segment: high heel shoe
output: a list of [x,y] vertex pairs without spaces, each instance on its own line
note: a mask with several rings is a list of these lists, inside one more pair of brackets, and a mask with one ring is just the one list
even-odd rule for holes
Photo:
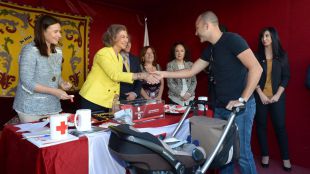
[[268,168],[269,167],[269,163],[265,164],[266,163],[261,162],[261,166],[264,168]]
[[262,156],[261,165],[263,168],[268,168],[269,166],[269,156]]
[[[283,170],[287,172],[291,172],[292,171],[292,167],[290,161],[288,160],[283,160],[283,162],[282,166]],[[288,166],[290,167],[287,167]]]
[[291,172],[292,171],[292,167],[287,167],[283,165],[282,166],[283,170],[287,172]]

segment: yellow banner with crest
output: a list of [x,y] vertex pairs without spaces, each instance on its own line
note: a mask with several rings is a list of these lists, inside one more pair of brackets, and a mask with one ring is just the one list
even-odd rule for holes
[[0,2],[0,97],[14,97],[16,88],[18,83],[18,60],[19,54],[23,46],[33,41],[34,33],[34,24],[36,17],[42,14],[47,14],[58,18],[62,24],[62,35],[61,44],[63,54],[62,75],[63,79],[72,83],[73,85],[72,91],[76,91],[81,88],[87,76],[88,58],[89,25],[90,17],[73,16],[71,15],[58,13],[39,8],[34,8],[27,6],[21,6],[10,3]]

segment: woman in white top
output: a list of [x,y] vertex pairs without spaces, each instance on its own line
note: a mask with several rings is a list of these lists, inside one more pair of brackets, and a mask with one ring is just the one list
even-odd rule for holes
[[[183,106],[188,105],[190,101],[192,101],[195,97],[195,91],[197,83],[196,76],[194,76],[190,78],[176,79],[176,78],[167,79],[168,89],[169,87],[168,96],[170,100],[170,103],[174,104],[178,104]],[[170,55],[170,60],[171,60],[167,65],[167,71],[176,71],[178,70],[191,68],[193,64],[190,60],[190,53],[186,46],[181,42],[178,42],[173,45]]]

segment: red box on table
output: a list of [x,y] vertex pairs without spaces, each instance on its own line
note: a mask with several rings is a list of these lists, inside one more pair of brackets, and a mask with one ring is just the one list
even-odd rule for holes
[[126,109],[131,109],[132,113],[132,122],[136,123],[137,122],[147,121],[150,120],[160,118],[164,118],[165,114],[164,109],[164,100],[156,99],[147,100],[143,99],[137,99],[139,100],[127,101],[120,101],[119,105],[119,109],[125,110]]

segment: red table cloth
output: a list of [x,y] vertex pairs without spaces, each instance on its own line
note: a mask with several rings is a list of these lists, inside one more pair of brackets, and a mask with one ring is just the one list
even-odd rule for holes
[[84,174],[88,173],[88,143],[86,137],[82,137],[78,140],[57,145],[43,148],[39,148],[27,140],[22,139],[21,133],[16,132],[17,128],[12,125],[8,125],[4,127],[0,140],[0,173],[5,174],[19,174],[23,173],[40,174],[67,174],[71,173],[78,174]]
[[[82,137],[78,140],[56,145],[42,148],[39,148],[27,140],[23,139],[21,133],[15,131],[19,129],[10,124],[4,127],[0,140],[0,174],[22,174],[20,173],[38,174],[88,174],[88,167],[89,163],[88,158],[88,141],[86,137]],[[136,123],[135,128],[158,127],[174,124],[180,121],[182,115],[166,115],[165,118],[137,124]],[[207,116],[212,116],[213,112],[208,110],[207,112]]]

